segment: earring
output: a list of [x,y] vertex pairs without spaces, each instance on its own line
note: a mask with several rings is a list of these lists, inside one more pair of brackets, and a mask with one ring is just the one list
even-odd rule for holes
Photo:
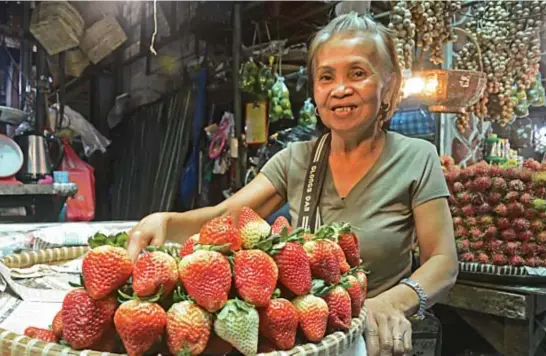
[[314,112],[315,110],[315,114],[317,118],[320,117],[319,112],[318,114],[318,109],[316,106]]

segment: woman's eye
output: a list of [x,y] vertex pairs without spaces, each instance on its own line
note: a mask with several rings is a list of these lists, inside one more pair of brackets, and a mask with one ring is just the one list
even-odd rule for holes
[[320,81],[327,81],[331,80],[331,76],[329,75],[321,75],[319,78]]
[[366,73],[365,71],[361,70],[356,70],[354,71],[353,72],[353,77],[357,78],[361,78],[365,77]]

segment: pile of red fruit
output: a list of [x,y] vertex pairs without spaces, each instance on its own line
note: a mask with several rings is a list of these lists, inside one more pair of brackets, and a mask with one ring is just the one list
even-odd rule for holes
[[485,264],[542,267],[546,267],[546,167],[533,160],[527,160],[522,168],[503,168],[482,162],[461,170],[445,170],[444,174],[451,193],[449,200],[455,231],[459,260],[466,262],[477,262]]
[[324,225],[314,235],[300,229],[293,230],[284,218],[278,218],[271,226],[249,208],[243,208],[236,224],[231,217],[215,218],[204,225],[199,234],[192,237],[182,246],[174,247],[148,248],[133,265],[124,248],[108,242],[92,249],[85,255],[82,264],[82,286],[69,292],[52,323],[52,331],[30,327],[24,334],[44,340],[64,343],[77,350],[88,349],[110,352],[125,352],[131,356],[154,353],[181,355],[224,355],[236,350],[245,355],[255,355],[259,352],[291,349],[298,344],[320,341],[327,333],[349,330],[353,317],[359,317],[366,296],[367,278],[362,268],[359,241],[348,224]]

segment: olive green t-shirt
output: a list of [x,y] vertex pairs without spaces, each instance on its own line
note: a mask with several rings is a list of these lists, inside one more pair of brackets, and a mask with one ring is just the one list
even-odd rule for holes
[[[413,208],[432,199],[449,197],[449,192],[442,171],[436,148],[429,142],[387,131],[385,144],[376,162],[366,175],[356,184],[344,199],[340,198],[335,188],[330,169],[327,170],[319,206],[322,223],[347,222],[353,226],[360,239],[361,257],[368,272],[369,296],[372,297],[390,288],[411,273],[411,253],[414,241],[414,231]],[[293,143],[270,159],[261,171],[271,182],[279,193],[289,204],[293,224],[298,223],[298,211],[307,170],[315,141]]]

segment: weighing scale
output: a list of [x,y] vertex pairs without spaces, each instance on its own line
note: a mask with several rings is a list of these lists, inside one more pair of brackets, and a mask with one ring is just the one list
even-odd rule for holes
[[23,154],[20,148],[14,140],[5,135],[0,134],[0,184],[21,184],[23,183],[15,179],[15,174],[22,168],[23,162]]
[[[15,175],[22,167],[24,160],[22,151],[15,141],[6,135],[0,134],[0,184],[11,184],[22,185],[23,183],[15,179]],[[0,106],[0,122],[12,125],[19,125],[28,118],[29,114],[23,111],[10,107]]]

